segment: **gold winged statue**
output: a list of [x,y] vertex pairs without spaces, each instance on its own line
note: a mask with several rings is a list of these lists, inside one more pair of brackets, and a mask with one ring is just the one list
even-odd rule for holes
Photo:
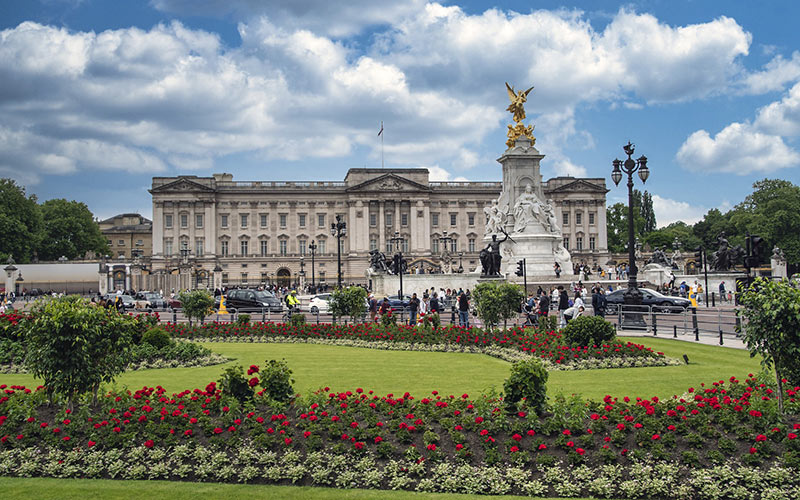
[[506,109],[513,114],[513,119],[516,125],[508,125],[508,140],[505,144],[510,148],[514,147],[516,141],[519,137],[524,136],[531,140],[531,145],[535,144],[535,138],[533,135],[533,125],[526,126],[522,123],[526,117],[524,104],[527,100],[527,95],[532,91],[534,87],[529,88],[528,90],[515,92],[514,88],[507,83],[505,83],[511,104]]
[[529,88],[528,90],[515,92],[514,88],[506,82],[507,90],[511,103],[506,110],[513,114],[513,120],[517,123],[522,122],[526,117],[524,106],[528,95],[534,87]]

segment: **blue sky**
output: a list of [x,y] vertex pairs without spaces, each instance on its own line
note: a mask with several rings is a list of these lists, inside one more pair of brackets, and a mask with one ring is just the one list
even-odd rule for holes
[[610,182],[611,162],[629,139],[649,158],[651,174],[646,187],[653,195],[659,226],[676,220],[696,221],[710,208],[728,209],[750,193],[753,181],[767,177],[800,182],[800,40],[795,25],[800,9],[798,2],[705,1],[571,2],[375,0],[156,0],[137,2],[86,0],[0,1],[0,176],[14,178],[42,199],[62,197],[86,202],[99,218],[134,210],[150,216],[149,180],[156,175],[233,173],[236,180],[342,180],[349,167],[380,167],[379,123],[384,121],[386,166],[430,168],[434,180],[498,180],[507,124],[505,80],[519,88],[535,86],[526,106],[529,122],[534,124],[545,179],[559,174],[607,178],[609,203],[624,200],[625,192]]

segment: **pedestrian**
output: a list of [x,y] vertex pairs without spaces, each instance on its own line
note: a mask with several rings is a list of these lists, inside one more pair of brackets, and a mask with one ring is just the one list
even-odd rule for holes
[[369,309],[370,317],[372,322],[377,322],[378,305],[377,301],[372,293],[369,296]]
[[605,310],[607,305],[607,300],[604,293],[603,294],[602,288],[599,287],[594,289],[594,292],[592,296],[592,306],[594,311],[594,315],[604,318],[605,314]]
[[554,266],[554,272],[556,276],[556,278],[560,278],[561,271],[561,267],[559,263],[555,261]]
[[546,292],[540,288],[541,291],[538,306],[538,315],[547,317],[549,313],[550,304],[550,300]]
[[383,316],[391,312],[391,307],[389,302],[388,297],[384,297],[383,301],[380,306],[379,311],[380,315]]
[[427,293],[423,293],[423,296],[421,301],[420,302],[419,313],[421,316],[427,314],[429,311],[429,297]]
[[726,294],[725,283],[723,280],[719,285],[719,293],[721,302],[724,302],[726,298]]
[[569,298],[566,290],[563,289],[563,287],[559,286],[560,291],[559,292],[559,301],[558,306],[560,323],[562,326],[566,324],[564,320],[564,311],[570,307],[569,302]]
[[469,328],[469,311],[470,305],[468,300],[466,294],[462,292],[458,297],[458,305],[460,326],[465,328]]
[[566,325],[572,320],[584,314],[585,308],[582,306],[572,306],[564,311],[564,320]]
[[438,295],[434,291],[430,299],[430,312],[433,313],[437,313],[440,311]]
[[409,302],[409,312],[410,316],[409,321],[410,326],[415,326],[417,319],[417,315],[420,305],[420,301],[417,297],[417,293],[413,293],[411,298]]

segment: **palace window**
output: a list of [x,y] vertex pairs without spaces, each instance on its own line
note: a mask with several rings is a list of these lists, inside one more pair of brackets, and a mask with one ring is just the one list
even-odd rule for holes
[[244,272],[242,273],[241,274],[241,283],[244,285],[246,285],[248,281],[248,273]]
[[576,238],[576,250],[580,251],[583,250],[583,238],[579,236],[577,237]]
[[307,242],[305,239],[302,239],[298,240],[299,247],[299,251],[300,255],[306,255]]
[[438,254],[439,252],[439,241],[438,237],[434,237],[432,241],[432,253],[434,254]]
[[438,226],[439,224],[439,214],[437,213],[432,213],[431,216],[432,226]]
[[240,248],[241,252],[240,252],[242,256],[247,256],[248,254],[248,248],[249,244],[248,240],[244,239],[240,241]]
[[582,223],[582,214],[581,212],[577,212],[575,215],[576,219],[576,225],[581,225]]
[[196,214],[196,228],[202,228],[203,226],[203,214]]
[[241,228],[247,228],[248,226],[248,214],[240,214],[241,224]]
[[119,239],[118,242],[118,246],[125,246],[125,240],[121,239]]
[[228,215],[221,215],[221,227],[223,228],[227,228],[228,226]]
[[591,212],[588,215],[589,223],[590,225],[594,225],[595,223],[595,213]]
[[468,251],[471,252],[475,252],[476,250],[476,239],[474,238],[470,238],[468,241]]
[[393,249],[394,243],[390,241],[387,241],[386,243],[386,247],[385,251],[388,253],[394,252],[393,251]]
[[279,240],[279,249],[280,255],[284,256],[287,255],[287,240],[283,239]]
[[187,228],[188,226],[188,214],[180,214],[180,227],[183,228]]
[[227,285],[229,280],[228,275],[228,273],[222,273],[221,280],[222,278],[223,285]]
[[401,216],[401,226],[408,226],[408,214],[406,213],[402,213]]
[[325,254],[326,252],[326,240],[324,239],[318,239],[317,242],[318,253],[321,254]]
[[173,243],[172,239],[165,239],[164,242],[164,254],[167,256],[171,256],[173,252]]
[[409,242],[408,238],[404,238],[402,242],[402,252],[405,253],[409,253]]
[[318,227],[322,228],[325,227],[325,214],[317,214],[318,216]]
[[468,225],[470,226],[474,226],[475,224],[475,214],[473,213],[468,213]]
[[299,227],[305,227],[306,225],[306,214],[298,214],[298,217]]
[[229,254],[229,242],[226,240],[222,240],[220,245],[221,253],[222,256],[228,256]]
[[266,228],[268,225],[268,215],[266,214],[261,214],[260,217],[260,225],[262,228]]
[[393,224],[393,214],[392,212],[389,212],[385,213],[385,225],[388,226],[392,226]]
[[196,239],[195,242],[195,253],[197,257],[199,257],[203,256],[204,252],[204,240],[202,239]]
[[370,251],[378,249],[377,248],[377,239],[371,238],[370,240],[369,247]]
[[165,218],[164,220],[166,229],[167,228],[172,228],[173,226],[173,215],[171,214],[165,214]]
[[564,237],[563,240],[563,245],[565,249],[569,250],[569,237]]
[[260,241],[260,255],[265,258],[268,254],[268,240],[263,239],[261,240]]
[[457,214],[453,213],[451,213],[450,216],[450,225],[452,226],[456,226],[457,224]]
[[280,226],[281,228],[285,228],[287,224],[287,214],[279,214],[279,220]]
[[377,214],[375,213],[370,213],[369,216],[369,225],[373,227],[377,226]]
[[562,214],[562,224],[565,226],[569,225],[569,213],[566,213],[566,212]]
[[261,272],[261,283],[264,284],[268,281],[267,274],[266,272]]
[[591,250],[595,250],[596,248],[596,238],[593,236],[592,235],[589,239],[589,249]]

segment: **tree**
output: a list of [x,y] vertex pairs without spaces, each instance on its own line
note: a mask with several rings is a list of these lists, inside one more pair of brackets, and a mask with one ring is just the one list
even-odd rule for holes
[[35,194],[27,197],[24,187],[17,185],[12,179],[0,179],[0,233],[2,237],[0,241],[0,260],[5,261],[10,255],[19,263],[26,263],[32,260],[37,249],[38,244],[41,239],[42,218]]
[[[610,252],[619,253],[626,251],[628,240],[628,203],[616,203],[607,209],[607,243]],[[634,236],[643,242],[648,233],[656,230],[656,222],[651,195],[647,192],[643,193],[635,188],[633,192]]]
[[94,252],[101,255],[109,253],[107,242],[101,233],[98,225],[94,220],[93,215],[84,203],[62,199],[50,199],[41,204],[41,211],[43,218],[43,236],[38,252],[40,260],[56,260],[63,255],[69,259],[81,258],[88,252]]
[[181,307],[184,313],[191,323],[193,317],[201,322],[208,315],[212,313],[215,303],[214,299],[206,290],[194,290],[179,293],[179,299],[181,302]]
[[475,298],[477,314],[487,327],[495,327],[502,319],[505,328],[508,319],[510,319],[520,312],[520,306],[525,297],[520,285],[505,282],[498,284],[494,282],[485,282],[477,285],[474,290],[473,294]]
[[694,235],[693,228],[682,221],[677,221],[665,227],[651,232],[646,235],[644,242],[652,248],[659,247],[665,248],[668,250],[672,248],[676,237],[680,243],[680,249],[687,251],[692,250],[701,244],[701,240]]
[[350,317],[353,323],[364,316],[367,308],[367,293],[364,288],[355,286],[344,288],[339,288],[333,291],[329,303],[329,308],[333,317]]
[[783,412],[783,378],[793,385],[800,384],[800,291],[787,281],[774,281],[759,277],[750,287],[740,293],[739,299],[743,307],[736,314],[744,318],[738,330],[752,357],[760,354],[762,366],[770,370],[774,365],[778,387],[779,409]]
[[607,242],[609,251],[615,253],[620,253],[625,251],[625,246],[628,240],[628,235],[627,208],[625,204],[621,203],[616,203],[607,209]]
[[38,303],[33,308],[30,316],[22,321],[22,331],[27,351],[25,362],[26,369],[36,377],[43,379],[48,392],[67,396],[70,408],[78,395],[92,391],[96,400],[100,384],[112,382],[117,375],[123,372],[130,358],[137,321],[132,316],[119,314],[115,310],[98,307],[77,296],[67,296]]

